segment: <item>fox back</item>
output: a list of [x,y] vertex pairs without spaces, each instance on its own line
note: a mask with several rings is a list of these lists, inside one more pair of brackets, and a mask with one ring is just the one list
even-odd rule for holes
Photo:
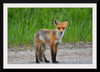
[[35,35],[37,39],[37,41],[44,42],[42,43],[46,43],[51,42],[49,41],[53,38],[56,40],[61,40],[64,34],[68,21],[68,20],[64,22],[59,22],[56,20],[55,19],[54,24],[56,28],[55,30],[41,29],[35,34]]

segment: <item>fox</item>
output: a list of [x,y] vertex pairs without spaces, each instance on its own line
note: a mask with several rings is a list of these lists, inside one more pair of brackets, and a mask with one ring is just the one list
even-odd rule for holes
[[51,56],[52,63],[60,63],[56,60],[57,52],[58,48],[64,35],[67,25],[67,22],[68,24],[69,20],[67,20],[63,22],[59,22],[59,21],[55,19],[54,22],[54,26],[57,28],[55,30],[43,29],[38,30],[34,35],[34,41],[35,53],[35,57],[36,63],[40,63],[40,61],[46,61],[44,62],[49,63],[49,59],[48,61],[45,55],[46,45],[47,44],[49,44],[50,48]]

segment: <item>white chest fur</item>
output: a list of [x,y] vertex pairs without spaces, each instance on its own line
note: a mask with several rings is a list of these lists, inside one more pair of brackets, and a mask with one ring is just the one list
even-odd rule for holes
[[62,38],[64,35],[65,29],[62,33],[61,35],[59,31],[57,31],[57,41],[56,39],[55,44],[58,43],[60,43]]

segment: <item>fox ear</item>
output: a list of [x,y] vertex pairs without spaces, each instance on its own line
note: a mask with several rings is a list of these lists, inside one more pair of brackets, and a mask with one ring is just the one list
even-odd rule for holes
[[69,19],[65,21],[66,25],[69,21]]
[[58,25],[58,21],[56,20],[54,20],[54,25]]
[[68,20],[70,19],[66,20],[66,22],[70,21]]

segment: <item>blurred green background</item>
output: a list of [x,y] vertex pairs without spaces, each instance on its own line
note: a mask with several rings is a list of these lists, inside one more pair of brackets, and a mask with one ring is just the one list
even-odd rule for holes
[[67,24],[67,28],[65,32],[64,36],[62,40],[62,42],[85,42],[92,41],[92,8],[8,8],[8,44],[10,45],[14,44],[16,45],[33,44],[34,34],[35,33],[40,29],[44,29],[42,28],[49,29],[55,29],[54,22],[55,17],[58,21],[63,22],[67,20],[68,19],[69,19],[69,23]]

